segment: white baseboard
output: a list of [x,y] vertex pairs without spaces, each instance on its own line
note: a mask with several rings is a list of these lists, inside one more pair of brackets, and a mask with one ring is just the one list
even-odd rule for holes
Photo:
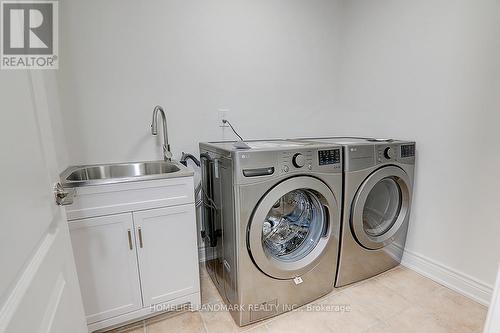
[[459,293],[483,305],[488,306],[490,302],[493,292],[493,287],[466,274],[453,269],[417,253],[405,249],[401,264]]

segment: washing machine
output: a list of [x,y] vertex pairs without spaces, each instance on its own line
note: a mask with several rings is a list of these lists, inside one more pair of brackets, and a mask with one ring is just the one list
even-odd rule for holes
[[203,226],[202,235],[205,244],[206,268],[236,323],[242,326],[291,310],[329,293],[333,288],[337,262],[340,230],[342,193],[342,160],[341,147],[334,144],[277,140],[273,141],[245,141],[246,145],[229,142],[199,143],[202,166]]
[[342,145],[343,151],[344,191],[340,251],[335,286],[339,287],[375,276],[400,264],[405,244],[411,208],[415,161],[415,142],[386,139],[342,137],[313,139],[318,142]]

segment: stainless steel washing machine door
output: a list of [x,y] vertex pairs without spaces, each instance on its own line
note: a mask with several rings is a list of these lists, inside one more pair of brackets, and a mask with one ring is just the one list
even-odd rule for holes
[[411,184],[409,176],[400,168],[396,166],[386,166],[370,174],[360,187],[355,197],[352,205],[350,226],[353,233],[357,241],[364,247],[368,249],[379,249],[392,243],[396,234],[403,224],[407,221],[409,217],[411,197]]
[[291,279],[302,275],[314,267],[320,259],[330,240],[334,221],[334,216],[338,216],[338,204],[332,192],[326,184],[316,178],[305,176],[301,176],[288,179],[278,184],[266,193],[255,208],[249,224],[247,242],[249,251],[255,263],[261,271],[270,276],[279,279]]

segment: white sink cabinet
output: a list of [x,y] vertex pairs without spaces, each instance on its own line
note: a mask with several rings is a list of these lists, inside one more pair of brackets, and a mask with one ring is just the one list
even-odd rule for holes
[[200,291],[194,196],[193,176],[176,178],[76,187],[73,204],[66,206],[73,249],[88,324],[89,332],[122,324],[141,318],[158,314],[158,311],[189,303],[196,308],[200,303]]

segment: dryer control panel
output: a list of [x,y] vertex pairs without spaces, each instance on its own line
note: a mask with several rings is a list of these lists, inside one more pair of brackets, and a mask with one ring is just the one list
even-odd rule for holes
[[402,158],[413,157],[415,156],[415,145],[413,144],[410,144],[406,145],[401,145],[401,156]]
[[377,164],[393,162],[397,161],[398,162],[409,164],[413,164],[415,159],[415,143],[409,143],[407,144],[401,144],[381,145],[383,144],[376,145],[376,160]]
[[378,145],[376,146],[377,156],[377,162],[380,163],[384,163],[390,161],[394,161],[396,158],[397,150],[397,146],[395,145],[385,146],[387,145]]

